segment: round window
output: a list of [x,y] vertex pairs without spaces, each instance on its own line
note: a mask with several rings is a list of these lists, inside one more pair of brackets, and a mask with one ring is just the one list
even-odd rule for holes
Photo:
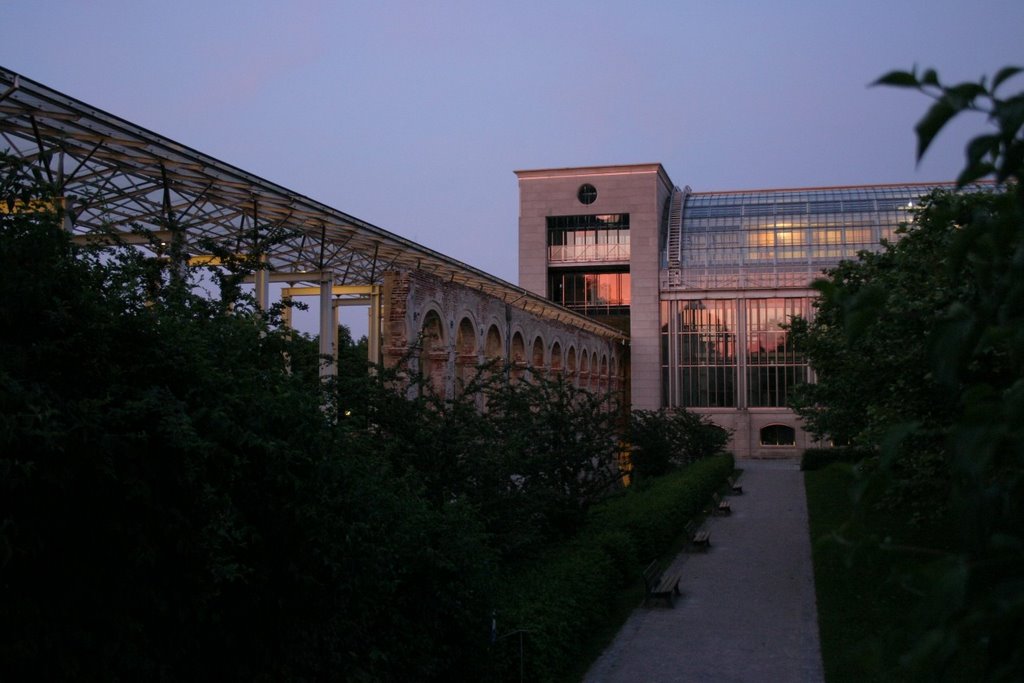
[[592,184],[583,184],[578,191],[578,198],[581,203],[587,205],[591,204],[597,199],[597,190]]

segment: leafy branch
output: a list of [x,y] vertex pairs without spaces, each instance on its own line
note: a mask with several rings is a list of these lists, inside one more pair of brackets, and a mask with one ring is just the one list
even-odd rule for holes
[[984,76],[977,82],[965,82],[954,85],[943,84],[934,69],[928,69],[918,76],[916,67],[909,71],[893,71],[884,75],[872,84],[916,89],[935,101],[915,126],[918,142],[916,159],[920,161],[938,134],[953,118],[965,111],[985,114],[998,131],[974,137],[966,147],[966,165],[956,181],[959,187],[993,174],[999,183],[1012,179],[1021,180],[1021,169],[1024,164],[1024,92],[1008,97],[1000,97],[996,92],[1004,83],[1024,70],[1016,66],[1006,66],[995,74],[990,84]]

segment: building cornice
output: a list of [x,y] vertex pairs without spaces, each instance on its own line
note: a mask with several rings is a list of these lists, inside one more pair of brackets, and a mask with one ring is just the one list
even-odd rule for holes
[[514,171],[515,175],[521,180],[528,180],[562,178],[578,178],[598,176],[650,174],[657,174],[669,185],[671,182],[663,166],[659,163],[644,163],[642,164],[633,164],[611,165],[518,170]]

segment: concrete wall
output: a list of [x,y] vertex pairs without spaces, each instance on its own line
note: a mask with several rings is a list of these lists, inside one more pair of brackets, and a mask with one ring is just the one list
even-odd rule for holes
[[[823,446],[822,442],[815,440],[812,435],[803,430],[800,418],[791,410],[784,408],[755,408],[745,409],[723,408],[687,408],[688,411],[707,416],[716,424],[732,432],[728,448],[738,458],[790,458],[797,457],[807,448]],[[795,444],[791,446],[765,446],[760,444],[760,430],[764,427],[777,424],[795,427]]]

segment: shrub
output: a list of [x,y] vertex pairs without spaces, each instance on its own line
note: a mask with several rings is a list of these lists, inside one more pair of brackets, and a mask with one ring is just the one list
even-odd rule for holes
[[[632,489],[592,507],[584,531],[571,543],[552,549],[512,574],[498,600],[499,635],[525,629],[525,679],[536,681],[559,680],[578,654],[580,635],[592,632],[607,617],[613,594],[629,581],[638,581],[643,565],[669,550],[688,522],[697,515],[733,469],[734,459],[727,453],[701,461],[643,487]],[[519,677],[518,640],[511,638],[495,645],[494,676],[502,680]]]
[[801,470],[808,471],[820,469],[836,462],[856,463],[875,454],[871,448],[855,446],[841,446],[832,448],[810,448],[805,450],[801,458]]
[[729,432],[711,422],[708,418],[682,409],[672,410],[662,408],[656,411],[634,410],[631,414],[629,439],[632,446],[631,459],[634,475],[640,478],[664,475],[674,469],[721,452],[728,442]]

